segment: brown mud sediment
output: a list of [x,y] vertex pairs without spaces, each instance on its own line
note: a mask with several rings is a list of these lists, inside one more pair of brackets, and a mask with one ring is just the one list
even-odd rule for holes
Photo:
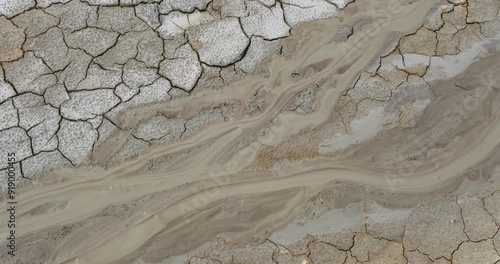
[[[356,82],[359,74],[370,66],[375,59],[387,53],[388,41],[401,32],[406,34],[416,31],[436,1],[424,0],[409,4],[396,1],[359,1],[347,6],[342,23],[335,19],[310,22],[295,28],[290,39],[285,40],[294,52],[290,59],[275,56],[269,64],[269,76],[249,76],[226,87],[221,93],[210,93],[179,100],[167,105],[152,105],[122,115],[123,127],[133,127],[143,119],[157,115],[160,110],[167,114],[178,113],[181,118],[190,118],[205,110],[227,104],[235,107],[225,122],[208,123],[208,127],[183,140],[153,147],[136,158],[103,169],[98,167],[61,170],[44,175],[38,182],[20,193],[18,228],[20,255],[27,259],[35,259],[46,252],[46,263],[133,263],[139,259],[145,263],[159,263],[168,257],[185,254],[207,242],[220,239],[242,244],[265,241],[270,235],[304,214],[322,193],[332,191],[347,194],[336,197],[334,209],[368,197],[386,206],[408,207],[438,192],[450,192],[457,188],[472,168],[480,167],[497,156],[500,145],[500,125],[499,90],[497,86],[457,87],[456,83],[465,78],[482,80],[500,74],[497,54],[491,54],[473,64],[461,75],[433,84],[432,89],[435,95],[419,120],[411,128],[395,127],[381,132],[361,143],[350,146],[344,151],[327,153],[318,149],[327,135],[349,130],[334,107]],[[300,92],[318,86],[314,110],[306,114],[287,110]],[[343,42],[334,42],[332,32],[342,24],[352,24],[367,20],[367,24]],[[119,136],[103,144],[94,155],[94,163],[113,155],[124,139]],[[250,114],[244,109],[261,89],[265,90],[259,111]],[[183,158],[151,170],[146,169],[153,161],[166,162],[178,155]],[[453,107],[469,109],[457,115],[447,110]],[[478,100],[472,108],[464,99],[468,97]],[[419,151],[420,145],[430,146],[434,150]],[[0,211],[5,212],[5,204],[0,204]],[[398,245],[389,244],[396,249],[403,251]],[[8,230],[0,226],[1,235]]]

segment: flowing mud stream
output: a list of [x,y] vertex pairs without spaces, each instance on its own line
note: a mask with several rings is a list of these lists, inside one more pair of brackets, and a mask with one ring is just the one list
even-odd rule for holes
[[[83,264],[132,263],[140,256],[147,263],[158,263],[169,256],[185,254],[206,242],[217,238],[240,243],[265,240],[271,233],[282,228],[303,211],[308,202],[332,182],[362,186],[366,192],[390,194],[394,197],[421,196],[456,186],[470,168],[479,166],[497,153],[500,147],[500,110],[497,105],[499,90],[493,87],[483,91],[481,105],[470,114],[467,128],[441,142],[441,152],[405,167],[362,158],[369,152],[395,161],[405,150],[397,152],[390,147],[411,133],[414,141],[431,139],[426,127],[410,130],[394,129],[338,155],[314,155],[299,162],[289,162],[269,168],[259,166],[260,147],[275,148],[305,130],[330,122],[335,103],[356,81],[360,73],[373,63],[401,33],[407,34],[418,29],[430,9],[437,3],[433,0],[424,0],[410,3],[395,1],[362,1],[348,5],[341,23],[339,18],[309,22],[294,29],[291,37],[285,40],[294,51],[292,58],[274,57],[269,65],[269,75],[247,77],[227,87],[220,93],[193,96],[165,106],[167,111],[196,113],[205,105],[224,103],[243,104],[261,89],[267,90],[266,103],[258,114],[246,115],[237,109],[227,122],[212,125],[188,139],[156,147],[135,159],[104,169],[97,166],[56,171],[43,176],[32,186],[22,190],[18,196],[18,227],[19,247],[36,247],[35,241],[50,234],[56,238],[50,251],[54,256],[51,263],[78,263]],[[446,81],[423,117],[438,120],[447,107],[472,91],[464,90],[459,93],[447,93]],[[301,92],[316,85],[321,88],[315,111],[306,115],[284,109]],[[369,21],[344,42],[333,42],[334,33],[341,24],[352,24],[358,21]],[[158,170],[143,170],[149,162],[177,154],[184,156]],[[132,125],[155,109],[142,109],[139,115],[123,116],[123,123]],[[94,155],[95,164],[114,146],[112,142],[101,147]],[[494,71],[494,60],[477,62],[475,66]],[[0,211],[4,218],[7,207],[5,203],[0,203]],[[1,238],[8,232],[5,225],[0,225]],[[475,113],[481,113],[482,122],[477,122]],[[57,234],[64,234],[65,239],[59,239]]]

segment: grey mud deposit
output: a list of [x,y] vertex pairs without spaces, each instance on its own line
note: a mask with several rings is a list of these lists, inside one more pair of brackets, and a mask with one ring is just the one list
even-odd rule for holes
[[[212,1],[136,0],[24,0],[0,4],[0,155],[16,152],[16,257],[6,253],[7,240],[0,241],[2,263],[152,264],[160,263],[498,263],[500,259],[500,17],[498,0],[382,0],[374,1],[306,0]],[[0,237],[8,237],[6,196],[0,203]],[[7,173],[9,164],[0,163],[0,173]],[[2,179],[2,194],[7,193],[7,179]]]

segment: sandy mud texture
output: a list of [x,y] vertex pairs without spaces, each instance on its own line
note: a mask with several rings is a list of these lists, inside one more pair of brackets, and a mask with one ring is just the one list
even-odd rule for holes
[[[496,0],[299,0],[80,0],[22,0],[0,2],[0,157],[15,153],[15,162],[0,161],[0,238],[1,263],[127,264],[180,263],[500,263],[500,2]],[[16,233],[16,257],[9,255],[6,238],[9,234],[8,171],[15,169]]]

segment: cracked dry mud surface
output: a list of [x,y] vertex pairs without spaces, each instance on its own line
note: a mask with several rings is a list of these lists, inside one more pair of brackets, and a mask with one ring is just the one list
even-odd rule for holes
[[[15,151],[17,163],[11,164],[17,172],[17,256],[7,255],[5,238],[0,241],[1,263],[138,263],[500,263],[500,4],[499,0],[189,0],[0,0],[0,157]],[[0,237],[7,237],[8,206],[4,194],[0,204]],[[1,194],[6,193],[7,177],[0,177]],[[7,174],[8,163],[0,162],[0,175]]]

